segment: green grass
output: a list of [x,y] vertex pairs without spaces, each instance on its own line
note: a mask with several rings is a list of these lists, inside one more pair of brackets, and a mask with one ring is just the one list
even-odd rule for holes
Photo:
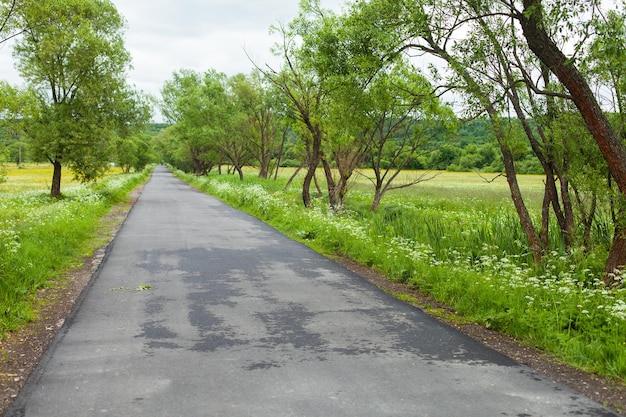
[[[511,204],[506,197],[506,184],[484,184],[472,174],[441,175],[431,182],[388,195],[376,213],[368,212],[372,194],[361,180],[349,194],[344,211],[339,215],[329,212],[324,198],[317,199],[313,209],[303,209],[298,183],[288,190],[283,190],[288,172],[277,181],[260,181],[249,172],[243,184],[232,176],[212,176],[200,178],[178,174],[197,187],[263,220],[290,236],[329,256],[345,256],[383,272],[391,280],[403,281],[455,309],[463,318],[514,336],[519,340],[542,349],[577,367],[623,380],[626,376],[626,291],[624,287],[606,289],[602,283],[603,260],[606,255],[605,237],[596,235],[597,248],[589,254],[577,249],[566,255],[560,251],[557,237],[552,237],[556,248],[539,267],[531,263],[528,247]],[[541,201],[541,178],[523,176],[521,181],[530,200]]]
[[103,227],[102,220],[112,206],[127,199],[131,190],[144,181],[150,173],[149,169],[144,172],[130,175],[114,174],[96,184],[86,185],[67,184],[60,199],[50,199],[46,189],[29,189],[33,186],[21,180],[16,183],[10,175],[6,185],[15,191],[0,192],[0,337],[8,331],[14,330],[36,317],[33,302],[33,296],[37,290],[48,285],[104,243],[98,232]]

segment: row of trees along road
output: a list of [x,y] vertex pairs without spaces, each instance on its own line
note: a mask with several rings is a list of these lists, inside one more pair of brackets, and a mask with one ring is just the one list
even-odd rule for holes
[[151,105],[147,97],[131,88],[126,81],[127,72],[130,67],[131,58],[124,46],[123,37],[124,20],[109,0],[0,0],[0,45],[10,40],[15,42],[13,55],[19,72],[28,85],[27,89],[19,89],[4,82],[0,83],[0,109],[2,122],[26,137],[31,158],[39,162],[49,162],[55,167],[51,184],[51,197],[60,196],[62,166],[68,166],[78,179],[86,182],[96,179],[104,173],[113,159],[115,148],[122,149],[128,140],[145,127],[151,116]]
[[243,180],[242,166],[253,163],[260,167],[260,177],[268,179],[274,168],[279,166],[288,131],[283,120],[280,100],[258,73],[247,76],[241,74],[231,77],[213,70],[203,73],[187,70],[181,70],[173,74],[173,78],[166,82],[162,90],[162,113],[172,125],[156,139],[157,147],[166,160],[181,168],[203,175],[224,164],[230,164]]
[[[606,265],[605,284],[613,285],[616,271],[626,266],[626,226],[623,213],[626,188],[626,149],[624,145],[624,104],[626,60],[625,9],[603,10],[601,1],[589,0],[554,1],[550,0],[374,0],[353,2],[340,17],[321,9],[318,1],[301,1],[301,15],[286,27],[277,28],[282,38],[276,49],[286,64],[279,70],[265,70],[266,76],[284,93],[306,135],[309,168],[303,192],[304,204],[309,204],[307,180],[311,179],[319,161],[325,170],[331,207],[340,206],[345,184],[360,162],[369,160],[375,173],[373,180],[377,194],[386,191],[385,176],[375,162],[399,121],[411,117],[412,124],[402,137],[412,137],[408,145],[400,144],[399,149],[413,146],[432,129],[441,129],[452,118],[446,108],[440,105],[435,94],[450,90],[465,99],[467,118],[485,115],[490,121],[501,155],[512,199],[536,262],[550,252],[547,230],[551,218],[557,222],[567,246],[586,245],[597,209],[610,206],[616,230]],[[506,116],[515,115],[524,136],[545,173],[545,195],[540,225],[535,225],[518,185],[515,158],[516,142],[520,137]],[[411,66],[422,58],[437,63],[425,76]],[[603,108],[593,91],[601,91],[607,107]],[[339,177],[335,179],[329,165],[331,160]],[[401,158],[393,167],[402,168]]]
[[[612,216],[615,232],[606,264],[605,284],[612,285],[626,263],[626,223],[624,202],[626,193],[625,103],[626,81],[625,2],[609,7],[599,0],[361,0],[348,3],[340,15],[321,8],[318,0],[301,0],[300,14],[292,22],[272,28],[278,39],[273,51],[284,63],[276,68],[258,65],[254,75],[229,78],[212,70],[203,75],[181,70],[163,89],[163,112],[174,125],[161,139],[171,158],[192,155],[191,168],[199,175],[228,160],[240,174],[242,164],[254,158],[261,167],[261,176],[268,177],[270,163],[279,164],[287,143],[306,171],[301,192],[304,205],[311,206],[311,191],[318,166],[323,168],[330,207],[340,209],[353,176],[366,166],[375,190],[372,211],[389,189],[411,185],[397,182],[397,174],[427,150],[430,139],[453,135],[457,126],[456,116],[439,98],[449,92],[465,104],[455,111],[465,119],[486,118],[490,124],[516,211],[536,262],[552,252],[547,232],[550,222],[557,222],[567,248],[582,247],[591,250],[590,233],[599,214]],[[539,223],[530,214],[517,181],[520,148],[530,148],[545,177],[545,191]]]

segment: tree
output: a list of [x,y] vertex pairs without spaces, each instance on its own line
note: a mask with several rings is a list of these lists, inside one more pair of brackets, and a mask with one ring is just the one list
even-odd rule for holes
[[[432,55],[445,60],[450,76],[441,87],[461,87],[475,113],[485,112],[490,117],[501,152],[512,199],[536,261],[540,260],[546,250],[535,230],[516,181],[515,157],[501,115],[509,102],[515,107],[521,104],[525,93],[532,106],[537,105],[534,96],[545,96],[545,114],[548,120],[555,117],[552,98],[570,99],[576,106],[607,163],[613,179],[620,191],[618,214],[624,212],[623,203],[626,190],[626,149],[594,95],[587,78],[577,67],[577,63],[591,32],[594,13],[601,2],[594,0],[402,0],[393,2],[385,0],[357,1],[354,8],[364,22],[364,34],[370,41],[368,47],[391,60],[398,53]],[[548,177],[558,176],[562,187],[558,193],[554,184],[546,188],[543,213],[551,203],[565,237],[572,231],[572,211],[568,196],[569,179],[566,159],[561,167],[552,159],[549,138],[542,138],[543,143],[534,142],[532,127],[529,123],[523,125],[535,153],[541,161]],[[606,264],[606,284],[612,285],[612,273],[626,264],[626,222],[622,213],[615,224],[615,236]],[[516,53],[523,45],[532,51],[533,60],[539,61],[539,70],[535,72],[527,67],[529,61],[522,61]],[[607,31],[619,39],[623,24],[617,17],[615,28]],[[538,75],[544,81],[543,88],[528,80]],[[559,215],[557,193],[562,195],[563,215]],[[549,77],[551,71],[562,86],[554,86]],[[622,53],[607,61],[620,65]],[[619,48],[619,41],[603,43],[612,49]],[[566,45],[572,52],[568,57],[559,45]],[[470,32],[471,42],[460,42]],[[528,112],[520,107],[514,110],[522,115]],[[508,37],[501,37],[505,28],[510,31]],[[520,87],[520,82],[525,83],[525,92]],[[444,80],[435,73],[435,79]]]
[[160,160],[186,172],[194,172],[195,168],[192,163],[189,153],[186,146],[181,139],[176,133],[176,126],[172,125],[163,130],[152,139],[151,143],[159,157]]
[[[503,24],[501,17],[491,17],[487,11],[482,11],[476,3],[468,2],[469,14],[475,16],[476,25],[470,33],[469,39],[460,42],[460,48],[464,51],[466,66],[474,65],[484,73],[484,77],[489,80],[502,91],[501,95],[517,116],[514,126],[519,125],[542,169],[545,174],[545,181],[541,228],[539,234],[544,252],[549,251],[549,240],[548,235],[551,206],[559,225],[566,248],[570,248],[572,244],[574,227],[573,213],[569,189],[569,166],[567,162],[559,164],[553,151],[554,147],[549,138],[545,135],[544,124],[548,125],[555,116],[551,97],[545,101],[545,107],[538,103],[534,96],[534,91],[539,90],[539,84],[526,74],[531,72],[530,67],[538,61],[529,56],[529,51],[517,42],[515,28],[510,24]],[[548,85],[549,77],[538,70],[543,76],[538,78]],[[561,185],[560,190],[561,203],[557,186],[557,177]],[[563,160],[567,161],[568,153],[561,153]],[[502,45],[513,45],[508,50]]]
[[441,60],[446,64],[451,76],[447,83],[440,85],[445,89],[453,88],[464,95],[476,114],[486,113],[490,121],[502,155],[506,176],[512,199],[522,227],[529,243],[535,262],[540,262],[543,252],[540,239],[533,225],[531,216],[525,203],[518,183],[515,165],[515,156],[498,105],[498,98],[491,82],[482,77],[482,72],[469,65],[461,51],[456,49],[461,29],[466,29],[465,25],[473,20],[458,3],[445,0],[432,1],[418,0],[406,0],[397,2],[388,0],[374,0],[367,2],[358,2],[355,7],[356,18],[362,20],[363,33],[369,40],[367,47],[376,55],[389,60],[402,53],[421,54],[428,54]]
[[312,207],[312,202],[310,190],[318,166],[322,158],[322,145],[325,139],[324,103],[327,93],[312,68],[307,66],[301,54],[297,44],[302,26],[306,27],[306,19],[301,18],[291,23],[289,28],[282,27],[273,29],[281,34],[283,40],[275,46],[275,53],[285,61],[282,70],[269,69],[261,71],[284,96],[290,107],[288,114],[296,123],[304,145],[305,153],[305,161],[308,168],[303,181],[302,190],[302,199],[305,207]]
[[561,158],[569,165],[568,174],[569,183],[573,191],[573,198],[583,232],[582,237],[582,243],[587,249],[592,249],[591,234],[596,214],[605,208],[611,206],[610,199],[614,196],[614,192],[607,192],[610,188],[606,163],[592,137],[586,128],[580,115],[568,100],[568,109],[560,112],[558,116],[552,123],[547,134],[556,140],[554,152],[560,154],[566,154],[568,158]]
[[282,97],[277,90],[262,77],[260,71],[254,71],[251,75],[247,76],[240,74],[232,78],[231,87],[237,107],[245,116],[242,127],[247,137],[245,142],[246,150],[259,165],[259,178],[268,179],[272,166],[272,160],[276,157],[280,158],[279,154],[284,137],[280,128],[281,116],[279,112],[282,103],[278,99]]
[[223,134],[218,139],[216,143],[216,148],[219,153],[224,159],[232,164],[233,169],[238,173],[240,181],[244,179],[243,166],[249,162],[250,158],[249,145],[255,136],[255,127],[246,110],[246,105],[244,100],[242,100],[241,89],[245,76],[241,74],[228,79],[225,84],[227,99],[224,104],[222,111],[223,116],[219,119],[223,129]]
[[303,137],[307,155],[308,169],[303,186],[303,199],[306,205],[310,204],[309,189],[318,165],[322,165],[326,181],[330,207],[334,210],[339,210],[349,189],[350,181],[356,170],[364,161],[372,145],[371,136],[365,133],[363,126],[367,124],[368,99],[365,91],[370,80],[383,66],[376,56],[360,53],[362,39],[353,36],[355,27],[348,25],[345,19],[321,8],[318,0],[301,1],[301,13],[286,29],[282,28],[283,40],[280,52],[286,63],[282,73],[275,72],[267,74],[292,103],[292,109],[303,128]]
[[[546,19],[544,5],[541,0],[523,0],[521,10],[513,10],[514,15],[521,25],[523,34],[531,50],[555,75],[567,90],[584,121],[605,159],[612,176],[621,193],[620,207],[626,198],[626,147],[613,128],[595,96],[587,80],[575,64],[573,60],[567,57],[551,37],[547,30],[552,27],[554,20]],[[623,270],[626,265],[626,221],[622,215],[615,226],[614,239],[610,249],[605,268],[605,282],[608,286],[613,284],[615,270]],[[559,15],[581,13],[590,6],[587,2],[576,2],[567,6],[557,1],[553,11]]]
[[38,95],[39,107],[28,119],[26,130],[35,160],[51,162],[54,168],[50,195],[55,198],[61,194],[61,172],[63,165],[68,165],[80,180],[89,181],[99,177],[108,167],[112,154],[111,141],[116,130],[144,120],[132,120],[131,116],[141,114],[145,116],[145,112],[127,112],[136,103],[132,98],[134,94],[126,84],[125,77],[130,64],[130,57],[124,46],[122,35],[124,21],[112,3],[107,0],[42,0],[25,3],[18,11],[18,18],[25,30],[15,45],[14,54],[18,61],[18,69],[23,78],[29,82]]
[[434,94],[431,84],[409,64],[404,60],[399,60],[388,69],[378,72],[372,79],[364,93],[368,96],[368,105],[363,109],[367,120],[363,125],[363,134],[370,140],[369,163],[374,173],[373,178],[369,178],[374,186],[374,196],[370,210],[375,212],[386,192],[396,189],[405,188],[431,178],[433,176],[421,175],[411,180],[399,183],[396,181],[400,173],[421,153],[425,152],[427,143],[436,135],[445,135],[446,125],[451,128],[456,118],[450,109],[442,105]]
[[166,82],[162,90],[162,100],[161,107],[164,115],[173,125],[169,133],[176,137],[176,142],[179,146],[177,151],[178,159],[188,159],[196,175],[204,175],[221,162],[219,143],[228,134],[232,120],[232,102],[226,91],[227,78],[225,74],[210,70],[202,74],[189,70],[182,70],[173,74],[173,79]]
[[307,67],[311,68],[325,91],[324,112],[325,139],[323,145],[321,161],[327,185],[330,206],[335,210],[341,209],[351,184],[351,180],[357,169],[363,164],[372,145],[371,138],[365,134],[363,126],[368,124],[367,114],[368,95],[366,91],[369,80],[380,69],[380,65],[371,67],[360,64],[362,58],[355,47],[360,40],[353,41],[352,30],[356,29],[351,26],[345,17],[336,15],[321,8],[318,1],[302,2],[301,27],[302,43],[301,54]]
[[115,163],[122,168],[123,172],[129,173],[132,168],[137,172],[142,170],[149,164],[156,160],[150,141],[150,136],[146,133],[138,133],[127,138],[117,137],[114,141],[114,145],[116,152]]
[[12,86],[5,82],[0,81],[0,128],[8,138],[8,152],[19,166],[22,162],[25,145],[23,139],[26,119],[32,114],[36,112],[37,104],[37,99],[35,93],[30,89],[22,89]]

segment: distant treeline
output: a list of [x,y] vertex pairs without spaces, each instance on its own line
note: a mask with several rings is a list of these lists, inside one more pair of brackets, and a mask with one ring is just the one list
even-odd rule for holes
[[[406,169],[425,170],[443,170],[465,172],[477,171],[486,172],[502,172],[503,168],[501,156],[497,147],[490,122],[484,119],[477,119],[460,123],[457,134],[436,136],[421,155],[415,157]],[[0,145],[5,161],[18,164],[31,161],[28,152],[28,144],[21,135],[6,128],[0,127]],[[541,174],[541,166],[524,142],[520,141],[517,153],[519,173],[527,174]],[[150,137],[156,137],[170,125],[166,123],[152,123],[147,126],[145,134]],[[301,163],[294,151],[290,153],[287,145],[286,156],[281,165],[287,167],[298,167]],[[290,145],[295,145],[295,135],[292,139]],[[517,120],[512,122],[518,124]]]

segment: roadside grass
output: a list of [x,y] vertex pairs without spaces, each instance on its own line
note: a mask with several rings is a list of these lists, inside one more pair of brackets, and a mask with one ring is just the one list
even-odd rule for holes
[[[91,185],[81,185],[68,181],[62,188],[63,196],[59,199],[51,199],[42,179],[51,174],[51,169],[37,166],[20,170],[15,175],[11,170],[5,187],[12,191],[0,191],[0,336],[35,318],[36,314],[33,305],[33,296],[37,290],[48,285],[103,244],[105,237],[98,234],[104,217],[115,204],[126,200],[133,189],[146,180],[152,169],[133,174],[111,174],[99,182]],[[32,182],[39,184],[38,189]]]
[[[276,181],[260,181],[249,172],[244,182],[226,174],[198,178],[178,172],[179,176],[201,190],[259,218],[286,234],[329,256],[344,256],[381,271],[390,279],[404,282],[453,308],[466,320],[512,335],[521,342],[541,348],[563,361],[587,371],[624,380],[626,376],[626,290],[624,286],[608,289],[604,287],[601,278],[609,239],[601,233],[596,236],[597,250],[588,254],[578,249],[568,253],[556,249],[539,267],[532,264],[527,243],[520,229],[513,207],[506,195],[506,185],[491,184],[490,190],[483,184],[470,185],[473,174],[440,175],[437,180],[387,195],[377,213],[368,212],[372,194],[362,180],[349,195],[342,213],[330,213],[323,198],[315,199],[313,208],[305,209],[301,203],[299,183],[285,190],[287,172]],[[531,200],[540,205],[541,177],[522,177],[524,189]],[[558,244],[557,234],[554,230],[552,238]]]

